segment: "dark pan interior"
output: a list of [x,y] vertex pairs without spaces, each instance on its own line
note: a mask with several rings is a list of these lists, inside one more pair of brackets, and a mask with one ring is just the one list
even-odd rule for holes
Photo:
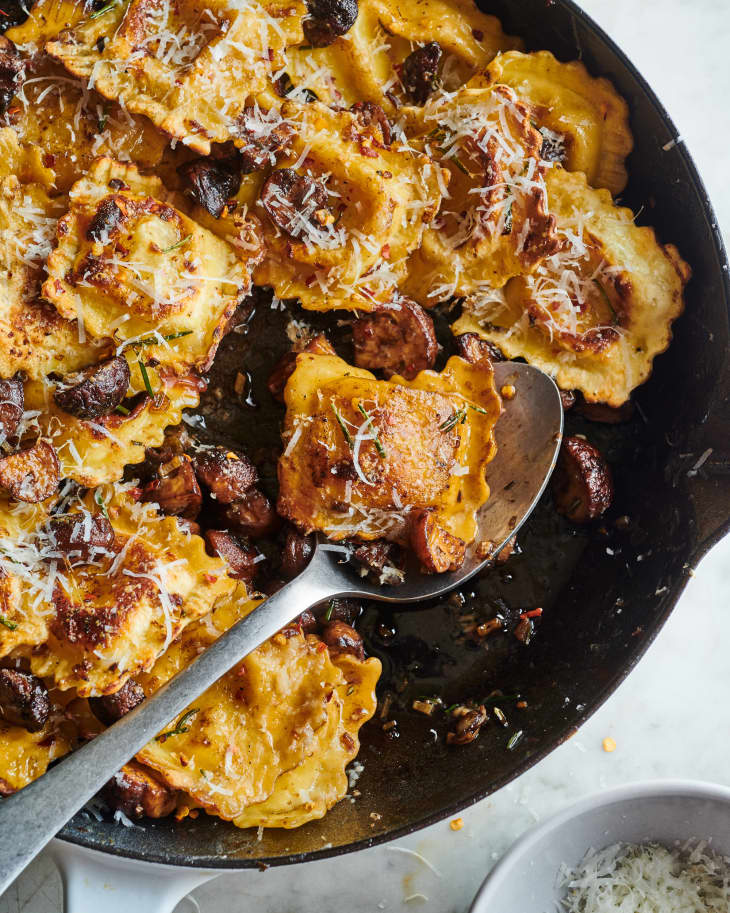
[[[655,225],[661,241],[674,241],[694,269],[685,315],[677,322],[674,345],[655,364],[654,376],[636,395],[637,408],[631,422],[615,426],[593,424],[567,414],[567,432],[582,431],[608,455],[615,473],[617,500],[601,524],[575,530],[554,513],[548,493],[518,539],[522,552],[468,585],[463,594],[416,610],[390,611],[366,605],[360,624],[372,652],[383,660],[382,697],[389,692],[396,726],[387,733],[377,718],[362,729],[360,797],[339,803],[324,820],[293,831],[267,830],[262,838],[201,814],[198,820],[147,822],[143,831],[77,816],[63,831],[64,839],[130,857],[177,864],[228,867],[295,862],[351,850],[408,832],[445,816],[501,787],[563,741],[599,706],[638,660],[666,619],[700,554],[727,528],[730,509],[728,466],[728,287],[721,241],[705,191],[683,146],[662,150],[677,134],[655,97],[615,46],[572,3],[541,0],[484,2],[483,8],[500,16],[507,31],[524,36],[530,49],[548,48],[565,61],[581,56],[591,73],[609,76],[630,104],[636,147],[629,161],[631,180],[624,202],[641,212],[638,223]],[[256,442],[251,454],[265,462],[280,420],[264,387],[267,365],[285,346],[283,327],[287,320],[261,296],[246,332],[234,333],[223,344],[203,411],[210,433]],[[489,724],[471,746],[445,747],[443,712],[429,717],[409,710],[414,696],[439,694],[448,704],[471,698],[483,699],[497,688],[528,702],[520,711],[509,698],[499,703],[510,725]],[[510,635],[498,635],[479,645],[462,634],[468,616],[483,620],[539,605],[545,610],[532,642],[526,647]],[[231,389],[238,370],[251,371],[256,409],[239,404]],[[713,450],[697,474],[688,473],[709,447]],[[506,744],[520,730],[524,735],[511,751]]]

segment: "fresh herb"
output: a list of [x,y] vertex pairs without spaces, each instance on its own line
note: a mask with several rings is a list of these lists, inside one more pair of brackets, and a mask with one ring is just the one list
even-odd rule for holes
[[[162,743],[172,736],[183,734],[189,732],[190,726],[186,725],[193,716],[199,712],[200,708],[194,708],[184,713],[174,728],[156,736],[155,740]],[[201,775],[204,775],[204,771],[201,768]]]
[[337,421],[342,431],[347,443],[351,449],[354,447],[354,441],[347,427],[343,418],[334,404],[332,404],[332,408]]
[[102,513],[106,519],[106,520],[110,522],[110,519],[106,504],[101,495],[101,491],[97,488],[95,492],[94,497],[95,502],[101,509]]
[[481,703],[485,705],[491,703],[498,702],[502,703],[507,702],[519,701],[521,699],[520,695],[514,695],[492,694],[485,698]]
[[16,630],[18,628],[18,624],[11,621],[3,615],[0,614],[0,624],[12,631]]
[[166,248],[160,250],[159,252],[163,254],[170,252],[177,249],[181,247],[188,242],[191,238],[193,234],[189,234],[178,241],[174,244]]
[[522,739],[524,732],[521,730],[512,735],[508,741],[506,746],[509,751],[513,750],[519,744]]
[[101,114],[98,119],[97,123],[98,131],[96,131],[100,134],[104,132],[106,125],[108,121],[108,113],[106,107],[104,107]]
[[454,156],[449,159],[463,174],[472,179],[474,176],[467,168],[459,158],[458,156]]
[[[160,336],[165,341],[170,341],[185,337],[192,334],[194,330],[188,329],[177,332]],[[139,346],[154,345],[159,343],[159,337],[147,337],[129,344],[132,346]]]
[[153,390],[147,369],[142,360],[140,359],[138,363],[144,384],[147,392],[150,396],[154,396],[154,390]]
[[89,17],[90,20],[94,20],[104,15],[114,9],[117,5],[118,0],[111,0],[113,1],[105,5],[91,14]]
[[465,408],[459,409],[461,410],[456,411],[439,426],[439,430],[443,432],[448,432],[458,424],[465,422],[467,413]]
[[331,621],[332,615],[336,605],[335,600],[330,600],[327,610],[324,617],[327,622]]
[[488,414],[487,410],[483,409],[484,408],[469,403],[467,407],[479,413],[484,414]]
[[361,403],[358,403],[358,409],[365,418],[369,428],[373,436],[375,446],[380,457],[385,459],[386,455],[386,451],[378,437],[377,431],[370,415]]
[[114,410],[120,414],[127,416],[130,414],[130,410],[122,405],[118,405]]
[[608,294],[602,283],[598,280],[594,278],[592,281],[596,285],[600,292],[613,317],[613,324],[616,325],[619,323],[618,315],[612,304]]

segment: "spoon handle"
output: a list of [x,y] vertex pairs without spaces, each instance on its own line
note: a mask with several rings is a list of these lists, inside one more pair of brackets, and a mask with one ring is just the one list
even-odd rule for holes
[[308,567],[296,578],[264,602],[252,613],[233,626],[183,670],[127,715],[20,791],[0,801],[0,895],[79,809],[132,757],[151,739],[173,720],[198,696],[234,665],[303,611],[339,592],[337,574],[328,573],[322,550],[317,549]]

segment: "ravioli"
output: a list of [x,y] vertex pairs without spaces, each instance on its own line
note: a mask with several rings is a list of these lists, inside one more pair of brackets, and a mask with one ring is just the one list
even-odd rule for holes
[[532,125],[530,109],[517,100],[511,89],[501,86],[488,90],[476,79],[454,95],[438,95],[423,108],[407,111],[416,143],[451,172],[448,192],[435,222],[425,231],[421,248],[412,255],[403,291],[427,307],[452,297],[467,295],[486,285],[501,287],[513,276],[531,272],[543,258],[557,249],[553,216],[548,212],[544,181],[546,166],[539,156],[543,138]]
[[301,0],[235,0],[203,3],[196,0],[180,0],[173,4],[166,0],[128,0],[105,6],[103,14],[91,13],[87,19],[48,42],[45,49],[72,73],[83,78],[104,97],[115,100],[132,113],[145,115],[161,130],[201,153],[210,154],[211,143],[228,141],[248,98],[265,89],[271,76],[279,66],[285,46],[302,42],[301,18],[307,10]]
[[57,230],[58,246],[47,259],[48,277],[41,293],[68,319],[79,317],[90,337],[98,339],[113,332],[116,342],[143,345],[146,357],[181,373],[208,368],[238,304],[250,289],[250,264],[232,246],[199,226],[175,206],[183,202],[165,190],[159,178],[142,176],[136,167],[101,158],[95,162],[88,175],[71,187],[69,212],[60,219]]
[[547,50],[526,54],[513,51],[498,56],[491,62],[484,75],[484,84],[505,84],[514,89],[520,99],[531,106],[535,120],[544,133],[551,158],[561,161],[566,170],[584,172],[590,186],[607,189],[615,196],[623,190],[628,179],[624,161],[634,145],[629,125],[629,107],[608,79],[591,77],[580,61],[561,63]]
[[[138,759],[155,770],[172,786],[184,790],[198,805],[242,826],[250,826],[249,816],[264,824],[270,812],[247,808],[257,803],[290,801],[295,809],[303,783],[280,782],[287,771],[304,770],[313,796],[309,817],[317,816],[317,810],[340,799],[346,789],[345,765],[356,754],[358,729],[375,711],[374,687],[381,669],[378,659],[343,661],[330,657],[327,648],[315,637],[298,634],[288,637],[280,633],[253,652],[190,705],[183,715],[138,754]],[[240,584],[232,596],[222,602],[207,619],[189,628],[149,673],[140,679],[147,693],[154,691],[234,623],[249,613],[257,603]],[[338,758],[340,769],[332,759],[320,772],[303,767],[308,758],[320,760],[327,751]]]
[[23,727],[11,724],[0,718],[0,796],[9,794],[22,788],[45,773],[50,763],[68,753],[78,742],[76,727],[63,716],[63,708],[56,703],[57,692],[51,692],[50,696],[53,702],[51,716],[43,728],[36,732],[29,732]]
[[420,245],[426,227],[436,213],[446,182],[439,168],[432,165],[427,157],[395,142],[388,148],[370,126],[363,126],[352,113],[332,110],[318,103],[302,106],[285,102],[281,112],[282,118],[297,128],[290,156],[279,164],[315,181],[326,190],[329,212],[323,225],[302,218],[299,237],[293,237],[279,228],[263,213],[266,256],[253,275],[257,285],[271,285],[279,298],[299,298],[305,309],[326,310],[337,308],[369,310],[375,301],[388,300],[404,271],[407,256]]
[[335,105],[367,101],[377,103],[392,115],[406,100],[398,73],[404,59],[416,46],[433,41],[438,42],[445,55],[441,78],[448,89],[456,89],[489,63],[497,53],[523,46],[521,40],[504,35],[498,19],[480,12],[470,0],[405,0],[396,4],[375,0],[360,0],[358,17],[352,29],[327,48],[290,48],[286,54],[285,69],[295,89],[291,97],[298,98],[306,91],[313,91],[320,101]]
[[683,311],[683,289],[692,272],[673,245],[660,245],[652,228],[635,226],[632,210],[613,205],[609,191],[590,189],[583,174],[567,172],[556,166],[546,178],[551,210],[557,217],[562,250],[545,260],[531,276],[514,278],[501,290],[488,291],[465,302],[462,315],[452,328],[455,333],[475,332],[499,346],[508,358],[522,357],[554,376],[561,389],[579,389],[587,400],[619,407],[651,373],[653,358],[667,348],[671,339],[671,323]]
[[363,539],[385,538],[405,544],[408,539],[409,513],[415,509],[431,510],[440,527],[469,544],[476,534],[476,512],[490,495],[484,470],[496,451],[493,430],[501,409],[490,366],[483,363],[474,366],[457,356],[450,358],[442,372],[423,371],[411,382],[395,374],[389,381],[379,381],[370,372],[352,367],[336,356],[304,353],[297,356],[296,368],[285,387],[286,416],[283,434],[285,449],[278,463],[279,486],[278,512],[306,532],[319,530],[335,541],[353,536]]
[[[81,698],[116,692],[130,676],[150,667],[187,625],[209,612],[217,600],[233,590],[234,581],[228,578],[223,561],[207,556],[201,538],[183,533],[174,517],[160,517],[153,505],[136,503],[134,489],[130,485],[98,488],[73,509],[108,513],[115,533],[114,554],[91,563],[64,562],[47,530],[40,529],[1,553],[0,568],[22,580],[22,609],[26,617],[17,630],[34,629],[36,645],[28,660],[34,674],[51,679],[60,690],[76,689]],[[5,652],[5,630],[0,631],[0,654]]]

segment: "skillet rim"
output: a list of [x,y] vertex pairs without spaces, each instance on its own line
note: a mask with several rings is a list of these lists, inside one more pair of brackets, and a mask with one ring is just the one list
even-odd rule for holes
[[[652,644],[669,617],[690,579],[692,569],[711,548],[730,531],[730,504],[726,517],[693,551],[684,572],[665,601],[664,609],[632,653],[624,666],[608,679],[591,705],[581,712],[575,723],[568,723],[558,728],[553,738],[489,787],[477,789],[468,799],[460,799],[393,830],[336,847],[272,857],[243,859],[217,856],[187,856],[181,853],[171,857],[145,849],[144,840],[137,835],[140,849],[122,848],[96,837],[60,832],[56,838],[71,844],[121,858],[182,868],[234,871],[296,864],[336,857],[391,842],[437,823],[481,801],[519,777],[566,741],[601,707],[634,668]],[[598,39],[617,61],[654,109],[674,140],[681,136],[675,124],[655,92],[627,55],[593,18],[572,0],[552,0],[552,4],[561,6]],[[676,142],[676,150],[682,158],[714,243],[714,252],[728,316],[730,321],[730,264],[718,221],[704,183],[685,142]],[[727,382],[730,352],[727,348],[723,354],[719,377]],[[719,398],[729,393],[718,384],[709,411],[717,407]]]

